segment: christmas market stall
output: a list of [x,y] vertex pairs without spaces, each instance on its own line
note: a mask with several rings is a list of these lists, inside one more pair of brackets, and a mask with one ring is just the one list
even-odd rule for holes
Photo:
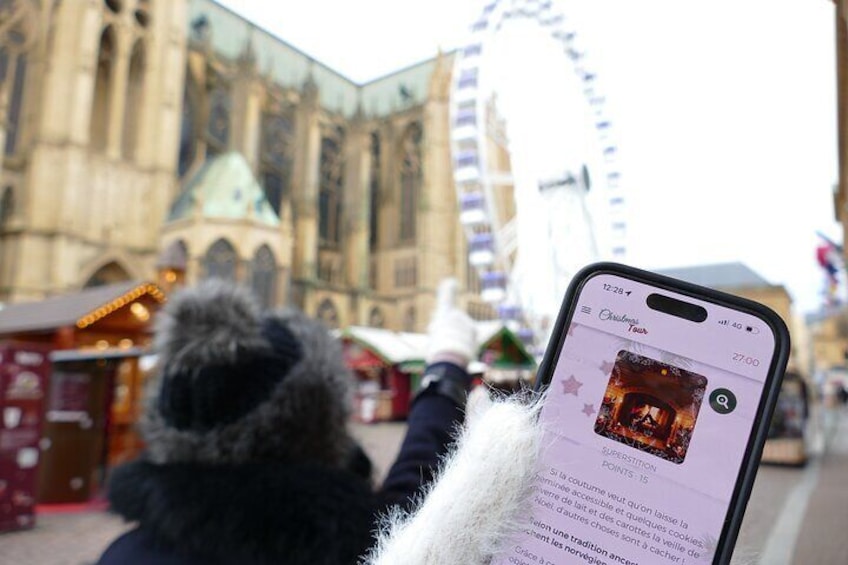
[[417,390],[424,367],[424,359],[427,336],[423,334],[407,333],[375,328],[353,326],[340,333],[346,364],[357,376],[357,387],[355,397],[355,417],[362,422],[386,421],[404,419],[408,414],[412,395]]
[[37,496],[39,503],[61,503],[84,502],[98,494],[110,467],[136,457],[142,445],[133,428],[140,413],[146,370],[145,355],[152,336],[152,318],[166,298],[157,285],[145,282],[127,281],[92,288],[35,302],[10,305],[0,311],[0,340],[4,343],[37,345],[46,351],[50,359],[43,402]]
[[477,322],[477,335],[480,345],[478,351],[478,358],[486,367],[483,373],[483,381],[493,388],[510,392],[532,383],[535,377],[536,361],[532,354],[528,351],[519,335],[501,322]]

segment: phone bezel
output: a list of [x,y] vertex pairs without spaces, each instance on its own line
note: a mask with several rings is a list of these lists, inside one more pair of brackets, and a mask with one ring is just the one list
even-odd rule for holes
[[609,274],[647,284],[658,288],[737,310],[756,317],[765,322],[774,335],[775,349],[771,359],[751,434],[749,438],[717,545],[713,564],[729,563],[751,493],[788,360],[790,347],[790,336],[785,323],[773,310],[759,303],[737,296],[644,270],[613,262],[601,262],[587,265],[575,275],[566,292],[546,350],[538,369],[535,387],[537,392],[542,393],[550,383],[567,335],[567,329],[574,314],[580,293],[588,280],[598,275]]

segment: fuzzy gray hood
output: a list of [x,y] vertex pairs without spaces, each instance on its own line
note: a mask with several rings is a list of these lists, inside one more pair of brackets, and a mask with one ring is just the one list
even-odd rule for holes
[[[155,340],[159,371],[151,383],[149,399],[141,425],[150,460],[156,463],[192,462],[218,464],[272,461],[285,462],[313,462],[338,467],[347,463],[354,445],[345,428],[349,414],[352,376],[344,365],[341,347],[324,326],[292,308],[263,314],[247,290],[221,281],[211,281],[177,293],[158,315]],[[194,422],[200,419],[204,426],[178,425],[180,421]]]

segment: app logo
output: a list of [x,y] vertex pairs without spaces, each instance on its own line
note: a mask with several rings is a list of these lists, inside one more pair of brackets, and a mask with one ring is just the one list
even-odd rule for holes
[[634,326],[638,326],[639,322],[638,318],[632,317],[626,314],[622,314],[616,313],[606,307],[599,312],[599,320],[617,322]]

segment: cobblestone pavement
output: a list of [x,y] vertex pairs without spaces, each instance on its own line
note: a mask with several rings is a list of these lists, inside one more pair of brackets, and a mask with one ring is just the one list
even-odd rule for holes
[[816,463],[817,481],[808,502],[805,514],[801,521],[802,525],[795,546],[795,551],[792,563],[796,565],[819,564],[848,564],[848,414],[842,412],[832,428],[827,431],[826,446],[823,454]]
[[107,544],[130,526],[118,518],[106,512],[88,512],[60,513],[38,516],[35,529],[0,534],[0,562],[4,565],[83,565],[95,562]]
[[[105,512],[90,512],[56,513],[37,516],[36,527],[30,530],[0,534],[0,565],[85,565],[95,562],[107,545],[130,526],[117,517]],[[375,467],[375,480],[383,479],[400,445],[405,428],[403,423],[387,423],[376,425],[353,424],[352,433],[371,457]]]
[[[763,556],[769,554],[767,545],[776,538],[790,549],[780,562],[790,565],[842,565],[848,563],[848,536],[845,531],[848,519],[848,419],[844,414],[835,422],[826,451],[805,469],[762,467],[758,475],[734,555],[733,565],[757,563],[777,565],[775,561],[763,561]],[[116,517],[104,512],[80,512],[39,515],[35,529],[25,531],[0,534],[0,565],[84,565],[94,562],[109,542],[129,527]],[[397,423],[372,425],[354,425],[353,433],[373,459],[378,479],[384,476],[400,444],[405,425]],[[774,532],[782,518],[793,517],[799,494],[806,497],[804,516],[798,518],[799,527],[788,535],[793,539],[785,540],[782,532]],[[814,486],[808,493],[802,487],[811,481]]]

